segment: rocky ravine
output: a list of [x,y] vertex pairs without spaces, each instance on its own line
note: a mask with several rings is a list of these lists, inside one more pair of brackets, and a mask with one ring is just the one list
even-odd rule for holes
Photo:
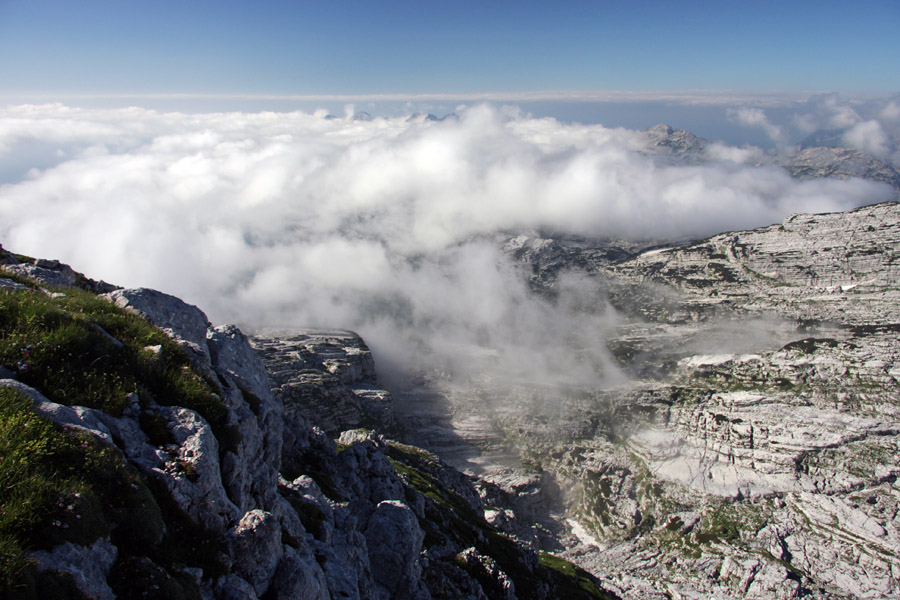
[[[887,203],[836,214],[790,216],[781,225],[720,235],[687,246],[638,252],[628,245],[585,239],[519,236],[508,240],[505,250],[521,264],[535,291],[552,299],[557,278],[571,270],[604,282],[609,298],[597,300],[597,311],[610,302],[622,319],[607,345],[631,380],[605,389],[508,388],[501,392],[474,383],[463,389],[435,378],[428,388],[443,399],[444,434],[408,432],[410,439],[426,446],[435,438],[440,452],[454,435],[460,448],[481,447],[482,456],[457,462],[483,474],[479,488],[493,523],[534,546],[561,551],[599,577],[609,589],[628,598],[900,598],[900,342],[900,204]],[[408,406],[400,402],[396,415],[402,425]]]
[[[27,321],[29,336],[71,315],[73,322],[99,340],[94,347],[79,347],[88,367],[55,385],[84,386],[80,379],[117,353],[132,353],[149,364],[185,352],[196,384],[209,386],[200,412],[173,403],[165,387],[139,384],[123,398],[98,399],[97,405],[124,407],[109,411],[49,401],[38,364],[3,364],[0,386],[29,401],[33,411],[59,426],[59,438],[111,461],[116,474],[94,471],[85,481],[125,478],[124,491],[87,488],[59,500],[65,517],[61,522],[51,513],[30,515],[34,527],[14,534],[29,542],[24,570],[0,585],[0,593],[15,597],[114,598],[118,597],[231,599],[440,598],[612,598],[597,585],[595,579],[561,559],[520,546],[484,519],[484,508],[471,480],[424,450],[394,442],[363,428],[340,432],[339,421],[391,423],[390,396],[376,386],[371,357],[359,338],[343,331],[257,342],[264,357],[272,353],[274,344],[282,350],[273,367],[274,387],[260,358],[237,327],[211,326],[202,310],[164,293],[146,289],[121,289],[88,280],[59,262],[28,259],[0,250],[3,323],[12,323],[14,308],[32,304],[47,307],[43,317]],[[137,313],[163,330],[182,348],[179,352],[161,345],[133,348],[104,329],[90,316],[115,310]],[[312,398],[342,410],[319,413],[332,436],[310,423],[298,404]],[[103,294],[111,305],[86,298],[85,291]],[[295,371],[300,380],[287,383],[282,370]],[[113,509],[120,501],[129,503],[125,513]],[[41,539],[41,527],[54,534]]]

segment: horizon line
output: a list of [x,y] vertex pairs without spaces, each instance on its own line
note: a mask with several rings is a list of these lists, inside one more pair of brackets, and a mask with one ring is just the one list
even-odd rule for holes
[[723,104],[739,102],[767,104],[804,101],[816,95],[835,93],[848,99],[859,99],[892,96],[898,92],[871,93],[857,92],[837,92],[829,90],[742,90],[720,89],[692,89],[688,90],[555,90],[516,92],[491,91],[480,92],[372,93],[347,94],[337,93],[305,94],[248,93],[140,92],[110,92],[88,93],[81,92],[39,93],[0,93],[0,98],[27,100],[156,100],[229,100],[319,102],[373,102],[458,101],[465,102],[490,101],[533,102],[541,101],[576,102],[654,101],[669,101],[693,104]]

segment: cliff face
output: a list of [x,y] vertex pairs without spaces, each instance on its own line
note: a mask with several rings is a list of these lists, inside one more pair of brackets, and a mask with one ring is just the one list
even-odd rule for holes
[[[2,521],[4,593],[14,597],[267,598],[517,598],[606,597],[590,577],[567,562],[520,547],[484,520],[483,508],[470,480],[425,451],[390,441],[363,429],[344,431],[337,441],[306,418],[309,398],[352,407],[322,422],[335,436],[347,423],[360,424],[375,417],[390,424],[389,395],[377,387],[371,357],[358,337],[346,333],[310,334],[276,342],[297,349],[296,364],[280,363],[274,387],[258,354],[237,327],[211,325],[201,310],[169,295],[146,289],[118,289],[86,279],[60,263],[28,260],[2,251],[2,371],[3,427],[21,418],[42,434],[3,442],[3,468],[38,447],[45,463],[31,465],[32,478],[64,473],[74,481],[36,498],[21,518]],[[24,494],[26,480],[21,469],[3,493]],[[276,341],[256,340],[261,352]],[[75,331],[64,343],[60,331]]]

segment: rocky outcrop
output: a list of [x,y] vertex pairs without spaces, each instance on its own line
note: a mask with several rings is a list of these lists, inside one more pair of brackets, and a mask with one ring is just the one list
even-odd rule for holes
[[69,288],[77,286],[99,293],[112,292],[117,287],[102,281],[95,281],[75,272],[70,266],[55,260],[17,256],[4,250],[0,247],[0,265],[5,271],[23,276],[39,282],[44,285],[59,288]]
[[[795,320],[826,321],[856,325],[887,325],[899,322],[896,282],[900,276],[900,226],[897,203],[885,203],[841,213],[790,216],[781,224],[750,231],[722,234],[686,247],[647,252],[616,267],[614,272],[630,283],[664,286],[685,295],[673,310],[683,310],[682,314],[662,317],[667,321],[704,318],[717,312],[724,314],[775,314]],[[658,316],[646,315],[653,320],[660,320]],[[629,301],[623,297],[622,308]]]
[[345,430],[363,427],[376,428],[385,433],[396,432],[397,428],[390,394],[378,384],[372,355],[365,343],[356,333],[345,331],[303,330],[288,333],[254,336],[250,341],[264,363],[274,386],[272,391],[284,404],[286,418],[302,417],[314,423],[332,436]]
[[[614,268],[627,282],[649,290],[661,285],[677,291],[665,311],[636,309],[654,324],[638,335],[629,327],[630,353],[621,358],[662,351],[670,365],[655,383],[643,383],[614,395],[621,409],[614,435],[599,430],[577,459],[570,453],[563,457],[558,468],[578,481],[584,502],[577,509],[600,539],[622,539],[640,533],[640,544],[620,542],[616,552],[630,550],[645,559],[645,577],[708,593],[757,594],[767,597],[813,596],[896,597],[900,570],[896,552],[900,540],[894,517],[900,420],[898,410],[897,273],[894,257],[900,246],[900,205],[890,203],[830,215],[794,215],[775,227],[720,235],[687,247],[646,253]],[[635,519],[616,522],[622,496],[636,504]],[[695,575],[691,581],[671,575],[666,562],[682,561]],[[610,455],[618,455],[630,475],[612,477]],[[704,578],[705,568],[714,566],[717,575]],[[712,335],[717,327],[735,339]]]
[[709,142],[703,138],[699,138],[689,131],[677,129],[664,124],[659,124],[643,131],[649,142],[648,147],[656,153],[664,156],[677,157],[681,162],[696,163],[702,162],[706,159],[704,155]]

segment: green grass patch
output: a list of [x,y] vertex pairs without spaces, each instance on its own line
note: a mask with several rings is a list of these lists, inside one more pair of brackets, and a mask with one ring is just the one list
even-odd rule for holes
[[764,503],[750,503],[740,502],[736,503],[722,502],[710,507],[703,518],[695,540],[700,544],[713,544],[717,543],[734,544],[741,540],[753,536],[768,523],[768,505]]
[[587,572],[574,564],[566,560],[545,552],[540,552],[540,564],[545,567],[564,576],[556,580],[556,598],[594,598],[609,599],[614,598],[598,586],[595,579]]
[[[116,593],[126,598],[139,588],[165,590],[160,597],[200,597],[195,585],[182,571],[184,566],[200,567],[211,576],[227,571],[220,561],[221,541],[180,510],[162,483],[142,478],[115,447],[107,446],[88,433],[59,427],[34,413],[30,399],[11,389],[0,388],[0,597],[45,598],[82,598],[68,576],[57,573],[38,573],[27,552],[51,548],[66,541],[86,546],[105,536],[120,550],[110,581]],[[153,408],[153,403],[194,409],[210,423],[223,451],[237,447],[241,433],[227,422],[228,412],[215,384],[193,370],[188,355],[153,324],[87,291],[69,288],[51,296],[30,279],[6,272],[7,277],[30,287],[30,291],[0,291],[0,366],[14,372],[16,378],[59,404],[87,406],[119,417],[137,393],[141,410],[138,422],[157,445],[174,441],[164,419]],[[189,462],[179,465],[189,479],[197,476]]]
[[0,596],[15,589],[17,585],[33,576],[26,551],[49,548],[67,541],[88,546],[100,537],[110,536],[127,547],[157,542],[162,535],[163,525],[159,510],[143,482],[125,462],[118,450],[104,445],[87,433],[61,430],[32,411],[30,399],[9,388],[0,388]]
[[[0,292],[0,364],[15,373],[18,380],[41,391],[50,400],[61,404],[93,407],[119,417],[127,404],[127,396],[134,392],[144,399],[151,398],[160,405],[181,406],[197,411],[207,419],[226,449],[235,447],[238,441],[226,423],[227,410],[213,385],[194,371],[186,353],[160,330],[138,315],[128,312],[89,292],[67,288],[64,296],[53,298],[42,292]],[[146,348],[159,345],[158,353]]]

